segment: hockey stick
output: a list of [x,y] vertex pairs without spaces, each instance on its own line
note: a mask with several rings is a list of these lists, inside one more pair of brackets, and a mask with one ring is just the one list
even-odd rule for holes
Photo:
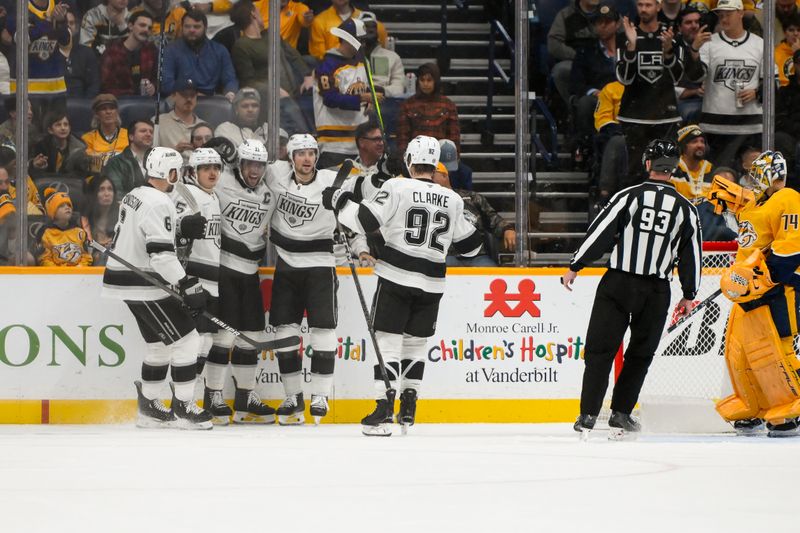
[[718,297],[722,293],[722,289],[718,289],[696,305],[687,315],[670,326],[666,329],[666,334],[669,334],[687,321],[694,315],[703,308],[709,303]]
[[[386,396],[389,404],[393,409],[396,392],[391,386],[385,363],[380,350],[363,291],[357,272],[351,247],[347,239],[343,228],[337,218],[337,227],[341,238],[345,246],[347,258],[358,296],[359,300],[372,343],[374,347],[382,379],[386,388]],[[354,163],[348,159],[342,165],[337,174],[332,187],[339,189],[349,175]]]
[[164,0],[159,33],[159,42],[156,87],[156,97],[154,119],[153,146],[160,146],[159,130],[161,95],[161,86],[163,71],[163,65],[165,49],[164,42],[166,21],[168,14],[170,3]]
[[[294,346],[300,344],[300,337],[294,336],[263,342],[252,339],[243,333],[230,326],[217,317],[205,310],[201,310],[201,314],[219,327],[240,338],[258,350],[272,350]],[[102,254],[112,258],[151,284],[163,290],[180,303],[184,305],[184,299],[178,292],[159,280],[151,274],[140,269],[100,244],[95,241],[90,241],[89,245]]]
[[364,58],[364,62],[368,80],[372,96],[373,104],[375,108],[379,123],[382,137],[384,142],[384,149],[388,154],[388,145],[386,132],[380,106],[375,89],[372,72],[369,59],[365,53]]

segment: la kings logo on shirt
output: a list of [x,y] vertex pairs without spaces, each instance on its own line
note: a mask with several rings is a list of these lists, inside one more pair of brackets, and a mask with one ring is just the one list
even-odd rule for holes
[[261,226],[268,212],[261,208],[260,204],[240,198],[237,202],[228,204],[222,215],[230,224],[233,230],[240,235],[245,235],[250,233]]
[[754,65],[747,65],[744,60],[738,59],[727,59],[720,65],[718,65],[714,73],[713,82],[723,85],[730,90],[736,92],[736,82],[749,83],[754,77],[757,67]]
[[319,204],[311,204],[306,202],[306,198],[293,195],[289,193],[284,193],[279,198],[277,204],[277,210],[282,214],[284,219],[290,227],[294,228],[302,226],[305,222],[312,221],[319,207]]
[[652,84],[656,83],[662,76],[664,68],[663,65],[663,53],[660,51],[640,51],[637,55],[637,61],[638,73],[647,81]]

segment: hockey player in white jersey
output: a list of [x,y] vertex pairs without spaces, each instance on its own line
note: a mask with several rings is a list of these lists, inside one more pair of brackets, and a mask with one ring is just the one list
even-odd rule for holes
[[[158,147],[147,152],[144,162],[147,181],[145,185],[135,188],[123,198],[115,233],[113,248],[116,254],[136,267],[176,286],[183,299],[183,305],[160,289],[149,284],[113,258],[108,260],[103,280],[102,296],[123,299],[133,314],[147,346],[142,367],[142,380],[135,382],[138,398],[137,426],[142,427],[168,427],[174,424],[185,429],[212,429],[211,414],[197,407],[193,400],[198,345],[200,340],[191,314],[197,314],[205,308],[208,292],[204,290],[197,277],[187,275],[177,258],[175,248],[176,209],[168,194],[179,179],[183,161],[182,156],[175,150]],[[169,410],[159,398],[170,366],[173,392],[172,405]]]
[[[219,316],[224,322],[254,338],[265,336],[265,319],[258,272],[259,262],[266,252],[265,231],[274,207],[273,197],[264,180],[268,159],[266,148],[259,140],[245,140],[238,148],[238,165],[223,172],[215,191],[220,201],[221,221],[221,245],[219,279]],[[275,422],[275,410],[262,402],[254,390],[256,377],[258,354],[251,346],[222,329],[213,336],[213,343],[206,362],[206,390],[204,396],[204,407],[212,412],[217,423],[225,423],[232,416],[235,423],[266,424]],[[222,393],[229,361],[231,365],[235,391],[233,411],[224,403]]]
[[[336,175],[333,171],[316,169],[319,152],[316,140],[310,134],[297,134],[290,137],[287,148],[292,168],[290,172],[268,172],[268,186],[275,196],[275,210],[271,219],[270,239],[277,249],[278,255],[272,289],[272,305],[268,322],[276,328],[276,339],[300,334],[300,324],[306,311],[310,334],[310,345],[313,351],[311,362],[311,398],[310,413],[317,422],[328,412],[328,398],[332,384],[337,344],[335,329],[337,322],[337,281],[333,249],[336,220],[332,212],[322,208],[322,194],[324,189],[332,185]],[[302,355],[296,347],[277,351],[279,367],[284,387],[286,398],[277,411],[280,425],[303,424],[305,404],[302,387]]]
[[[179,257],[185,255],[182,261],[188,274],[199,278],[202,286],[210,293],[206,309],[214,316],[219,316],[218,290],[221,236],[221,218],[219,200],[214,190],[219,180],[223,165],[219,154],[211,148],[198,148],[191,153],[184,175],[185,186],[176,189],[179,193],[172,196],[176,204],[177,218],[177,238]],[[218,326],[201,315],[195,318],[197,332],[201,335],[197,363],[197,376],[201,376],[212,342],[212,334],[218,333]],[[211,389],[205,388],[204,405],[212,405],[213,400],[209,398]],[[222,420],[223,424],[228,418]]]
[[[453,191],[433,183],[432,178],[440,153],[438,140],[427,136],[418,136],[409,143],[405,153],[404,160],[412,179],[389,179],[373,197],[359,204],[353,201],[353,194],[347,190],[329,188],[324,192],[323,201],[326,208],[337,211],[340,223],[354,231],[367,232],[379,229],[387,243],[374,271],[379,278],[372,308],[372,322],[393,390],[400,382],[401,404],[397,421],[407,427],[414,424],[417,399],[424,372],[427,339],[434,334],[440,300],[445,287],[445,258],[451,244],[461,255],[472,256],[478,253],[482,244],[482,237],[464,216],[463,200]],[[379,368],[376,364],[374,373],[377,402],[375,411],[362,420],[362,432],[366,435],[390,436],[393,408],[387,397]]]

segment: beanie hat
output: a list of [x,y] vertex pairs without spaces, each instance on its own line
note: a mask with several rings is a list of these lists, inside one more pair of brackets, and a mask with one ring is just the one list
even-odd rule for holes
[[704,133],[699,126],[695,124],[691,124],[682,128],[678,130],[677,134],[677,138],[679,146],[683,148],[690,142],[695,139],[699,137],[704,137]]
[[66,192],[58,191],[53,188],[49,187],[44,190],[45,202],[45,208],[47,215],[51,220],[54,219],[57,211],[60,206],[66,204],[72,207],[72,201]]
[[3,193],[5,194],[0,194],[0,221],[4,220],[7,217],[16,213],[16,210],[14,205],[12,196],[8,193]]

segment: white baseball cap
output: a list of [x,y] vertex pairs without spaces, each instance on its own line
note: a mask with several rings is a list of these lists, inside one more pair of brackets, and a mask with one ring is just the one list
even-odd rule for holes
[[716,7],[712,10],[717,11],[734,11],[743,10],[743,5],[742,0],[719,0]]

